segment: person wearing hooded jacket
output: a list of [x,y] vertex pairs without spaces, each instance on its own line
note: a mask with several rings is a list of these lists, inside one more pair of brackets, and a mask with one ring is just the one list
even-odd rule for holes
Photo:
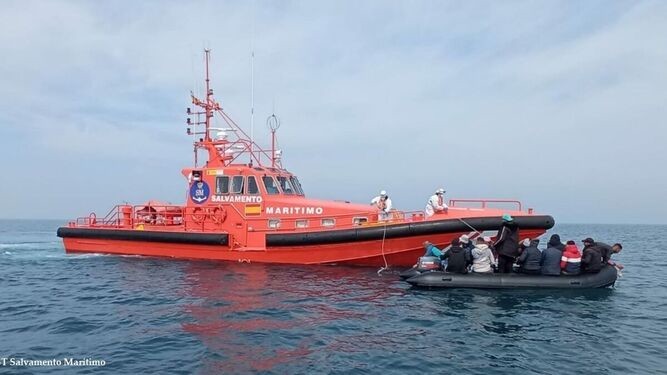
[[477,239],[477,243],[475,247],[471,250],[472,260],[472,271],[475,273],[493,273],[493,269],[496,265],[496,260],[493,253],[484,239],[480,237]]
[[538,248],[539,240],[537,239],[529,240],[531,239],[525,239],[523,243],[525,248],[517,260],[517,264],[519,264],[519,272],[529,274],[540,274],[541,268],[540,263],[542,254]]
[[471,260],[464,249],[460,246],[460,242],[458,238],[454,238],[451,243],[451,247],[441,256],[441,260],[447,260],[446,272],[465,274],[468,272],[468,267],[471,262]]
[[553,234],[549,240],[547,249],[542,252],[540,264],[541,264],[541,275],[559,276],[561,272],[561,267],[560,265],[563,252],[565,245],[561,243],[560,238],[558,234]]
[[472,258],[471,250],[475,248],[475,245],[468,235],[464,234],[459,237],[459,240],[462,248],[467,252],[467,255],[471,260]]
[[444,200],[444,196],[445,190],[442,188],[438,188],[435,192],[429,199],[426,204],[425,211],[426,217],[430,217],[437,213],[445,213],[448,211],[448,207]]
[[584,248],[582,252],[581,267],[581,273],[597,273],[601,270],[602,266],[602,256],[600,252],[598,247],[595,246],[595,242],[590,238],[587,238],[581,242],[585,243],[584,244]]
[[577,247],[575,242],[570,240],[566,244],[561,260],[561,268],[564,275],[577,275],[580,273],[581,257],[582,255]]
[[496,240],[492,247],[495,248],[498,255],[498,273],[511,273],[513,264],[516,258],[519,254],[519,247],[518,243],[519,235],[519,229],[513,218],[509,214],[505,214],[502,216],[503,222],[496,237]]

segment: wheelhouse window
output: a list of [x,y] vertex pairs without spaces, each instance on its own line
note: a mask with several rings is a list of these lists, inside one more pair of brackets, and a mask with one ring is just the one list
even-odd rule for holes
[[259,194],[259,188],[257,184],[256,180],[254,176],[248,176],[247,185],[247,194]]
[[278,192],[280,192],[276,183],[273,177],[269,176],[263,176],[262,179],[268,195],[275,195],[280,193]]
[[243,193],[244,181],[244,176],[233,176],[232,180],[231,189],[231,193],[234,194],[241,194]]
[[304,195],[304,193],[300,183],[296,177],[297,176],[292,176],[291,175],[290,180],[294,189],[298,195]]
[[284,176],[278,176],[278,180],[281,188],[284,194],[289,195],[294,195],[295,193],[293,188],[288,178]]
[[216,178],[216,195],[221,195],[230,193],[229,192],[229,176],[219,176],[217,177]]

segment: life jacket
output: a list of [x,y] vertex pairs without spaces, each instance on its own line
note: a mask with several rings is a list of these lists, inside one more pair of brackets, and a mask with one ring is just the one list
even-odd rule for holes
[[580,273],[581,254],[576,245],[566,245],[565,249],[561,258],[561,269],[567,273],[576,274]]
[[443,198],[442,194],[438,194],[438,204],[441,208],[443,206],[444,202],[443,203]]
[[383,200],[382,197],[380,197],[377,203],[377,206],[379,210],[384,210],[386,207],[386,199]]

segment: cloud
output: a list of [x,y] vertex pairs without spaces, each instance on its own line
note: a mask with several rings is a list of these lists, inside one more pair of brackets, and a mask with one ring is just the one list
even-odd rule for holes
[[[354,2],[195,2],[89,3],[70,1],[39,2],[8,2],[0,15],[0,45],[5,56],[0,63],[0,143],[12,157],[3,157],[4,170],[57,169],[65,162],[70,170],[88,171],[97,164],[105,167],[104,185],[69,174],[49,174],[52,191],[48,204],[19,205],[41,195],[41,175],[26,175],[27,188],[17,193],[9,183],[2,187],[3,216],[59,217],[76,215],[88,207],[110,207],[122,199],[182,200],[184,188],[179,171],[192,155],[190,140],[183,132],[189,90],[201,91],[202,47],[212,47],[214,89],[225,110],[240,124],[249,124],[250,84],[249,46],[255,45],[255,135],[269,141],[264,119],[275,110],[283,122],[278,138],[285,151],[285,165],[299,175],[310,196],[364,201],[382,187],[391,191],[397,206],[419,210],[434,187],[443,186],[454,196],[519,198],[565,222],[665,222],[657,203],[667,186],[667,174],[657,167],[666,162],[664,122],[667,97],[667,5],[657,1],[622,3],[595,2],[419,3]],[[96,188],[72,205],[67,192],[87,184]]]

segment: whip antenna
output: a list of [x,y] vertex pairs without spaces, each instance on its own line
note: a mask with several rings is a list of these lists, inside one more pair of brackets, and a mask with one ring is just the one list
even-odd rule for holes
[[255,15],[255,1],[253,0],[252,5],[251,35],[251,98],[251,102],[250,125],[250,155],[251,161],[253,157],[254,137],[254,56],[254,49]]

